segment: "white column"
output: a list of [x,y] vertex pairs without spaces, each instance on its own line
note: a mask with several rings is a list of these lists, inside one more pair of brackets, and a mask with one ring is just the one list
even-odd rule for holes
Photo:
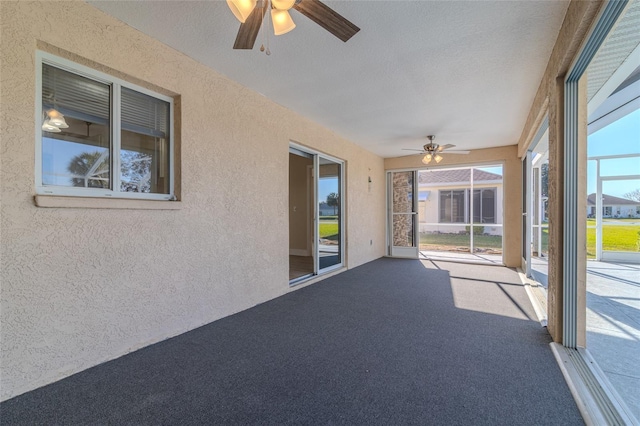
[[596,260],[599,261],[602,259],[603,243],[602,227],[603,215],[603,203],[602,184],[602,180],[600,174],[600,159],[596,159],[596,175],[597,179],[596,198]]

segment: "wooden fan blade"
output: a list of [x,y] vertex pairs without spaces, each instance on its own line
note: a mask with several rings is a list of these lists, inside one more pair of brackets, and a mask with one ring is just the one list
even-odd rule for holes
[[455,145],[451,144],[447,144],[445,145],[441,145],[442,150],[444,150],[455,147]]
[[268,1],[265,0],[258,3],[245,22],[241,24],[234,44],[233,49],[253,49],[254,45],[262,23],[264,15],[267,11]]
[[413,151],[420,152],[420,153],[424,152],[424,150],[414,149],[401,149],[404,150]]
[[344,42],[348,41],[352,37],[361,29],[359,28],[326,5],[318,0],[303,0],[293,6],[296,10],[309,18]]

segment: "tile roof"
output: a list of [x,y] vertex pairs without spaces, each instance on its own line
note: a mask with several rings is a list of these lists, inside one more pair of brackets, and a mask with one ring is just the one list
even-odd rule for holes
[[[466,182],[470,181],[470,169],[453,169],[449,170],[433,170],[419,171],[419,183],[424,184],[445,183],[462,182]],[[502,176],[497,174],[488,172],[474,168],[474,182],[491,181],[502,180]]]
[[[636,201],[603,194],[603,206],[612,205],[640,205],[640,201]],[[595,206],[596,204],[596,195],[597,194],[593,193],[588,195],[587,204]]]

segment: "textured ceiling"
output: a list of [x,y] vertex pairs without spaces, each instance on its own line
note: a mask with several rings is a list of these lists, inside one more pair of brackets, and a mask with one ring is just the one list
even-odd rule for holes
[[362,30],[345,44],[296,11],[290,12],[298,27],[284,36],[269,36],[270,57],[257,50],[265,38],[262,31],[253,51],[232,50],[239,24],[223,1],[89,1],[92,5],[248,87],[384,157],[407,155],[403,148],[420,148],[426,141],[426,135],[435,134],[439,143],[456,145],[456,149],[473,149],[515,144],[518,140],[566,11],[569,1],[324,1]]

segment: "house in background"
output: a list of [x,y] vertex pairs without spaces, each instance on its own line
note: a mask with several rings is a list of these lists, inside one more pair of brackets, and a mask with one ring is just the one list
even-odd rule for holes
[[318,212],[319,210],[319,216],[333,216],[337,214],[337,207],[333,207],[328,205],[325,201],[319,203]]
[[[604,194],[602,195],[603,217],[606,218],[640,218],[640,202],[624,198]],[[588,194],[587,201],[587,216],[590,218],[596,218],[596,193]]]
[[[419,194],[419,232],[424,233],[469,233],[469,224],[473,221],[475,234],[502,235],[502,226],[491,225],[502,225],[503,209],[503,176],[476,168],[460,168],[462,169],[432,170],[418,172]],[[473,197],[470,196],[471,174],[473,170]],[[482,227],[481,232],[478,227]]]

